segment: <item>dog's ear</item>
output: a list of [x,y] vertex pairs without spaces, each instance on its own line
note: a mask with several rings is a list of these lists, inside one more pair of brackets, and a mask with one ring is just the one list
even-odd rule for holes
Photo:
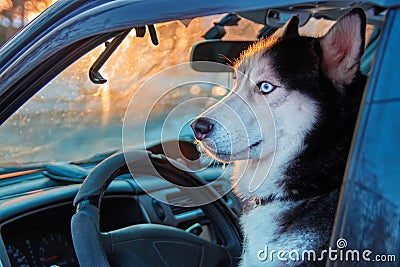
[[298,27],[299,29],[299,18],[296,16],[292,16],[288,22],[285,25],[283,29],[282,39],[290,38],[294,37],[299,36]]
[[359,8],[358,8],[352,10],[340,18],[333,27],[329,30],[327,34],[320,39],[320,43],[322,51],[322,59],[321,66],[323,71],[327,77],[340,87],[350,84],[353,80],[359,70],[360,60],[364,49],[366,20],[365,14],[363,10]]

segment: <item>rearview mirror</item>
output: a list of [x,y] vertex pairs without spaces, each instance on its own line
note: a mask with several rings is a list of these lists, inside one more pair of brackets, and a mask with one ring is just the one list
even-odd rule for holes
[[[231,62],[233,62],[240,57],[241,52],[249,47],[255,41],[233,41],[211,40],[205,40],[207,41],[196,42],[192,48],[191,57],[191,67],[195,70],[201,72],[232,72]],[[219,64],[204,64],[204,62],[221,63]]]

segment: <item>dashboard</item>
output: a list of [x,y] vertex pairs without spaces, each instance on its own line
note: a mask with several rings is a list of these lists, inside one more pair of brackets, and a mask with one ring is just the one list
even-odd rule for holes
[[56,265],[61,266],[77,266],[77,261],[72,246],[72,242],[70,233],[68,220],[73,212],[71,205],[63,204],[44,210],[6,224],[2,229],[2,236],[9,259],[12,266],[19,266],[23,267],[32,266],[52,266]]
[[[14,186],[9,188],[7,196],[1,196],[7,189],[0,188],[0,249],[0,259],[4,267],[39,267],[62,266],[70,267],[79,266],[74,251],[71,238],[70,221],[74,211],[72,202],[79,188],[79,184],[60,184],[45,177],[37,178],[23,183],[24,190]],[[111,184],[102,202],[101,208],[100,225],[101,231],[105,232],[136,224],[147,223],[163,224],[186,230],[196,228],[192,233],[213,242],[219,243],[219,235],[199,208],[180,207],[191,200],[178,190],[158,178],[149,176],[135,177],[152,185],[154,191],[164,195],[171,205],[164,204],[141,191],[129,174],[118,178]],[[222,197],[235,213],[240,214],[240,203],[231,192]],[[230,186],[228,179],[220,179],[212,183],[215,189],[220,192],[226,192],[226,186]],[[217,173],[209,172],[207,179],[212,180]],[[12,190],[21,191],[20,193],[9,196]]]
[[[74,209],[71,202],[66,202],[38,210],[29,215],[11,221],[3,226],[1,230],[3,240],[11,265],[25,267],[29,266],[36,267],[64,266],[69,267],[78,266],[77,261],[72,244],[70,226],[70,219],[74,213]],[[115,196],[105,198],[101,207],[103,212],[107,215],[101,218],[102,231],[109,231],[135,224],[144,223],[142,213],[135,198],[126,196]]]

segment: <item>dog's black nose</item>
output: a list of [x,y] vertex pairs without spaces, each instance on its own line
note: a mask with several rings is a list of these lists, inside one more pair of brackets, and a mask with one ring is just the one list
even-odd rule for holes
[[210,136],[211,133],[214,126],[215,122],[214,120],[207,118],[201,117],[195,120],[191,123],[191,127],[193,131],[195,136],[198,140],[202,140]]

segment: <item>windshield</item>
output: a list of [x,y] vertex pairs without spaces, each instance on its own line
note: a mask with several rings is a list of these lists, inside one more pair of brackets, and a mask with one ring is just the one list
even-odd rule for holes
[[[192,98],[218,99],[224,96],[232,84],[231,74],[227,73],[209,73],[207,78],[212,83],[193,82],[167,88],[181,78],[190,76],[192,81],[198,81],[200,76],[204,74],[186,67],[182,72],[178,69],[164,72],[169,68],[189,61],[191,48],[195,42],[203,40],[202,35],[213,26],[213,22],[221,19],[222,15],[198,18],[191,20],[169,22],[156,25],[160,45],[154,46],[151,42],[148,33],[142,38],[136,37],[135,30],[131,32],[100,70],[103,77],[109,81],[104,84],[96,85],[91,82],[88,75],[89,69],[104,50],[106,45],[101,45],[70,66],[44,87],[1,126],[0,139],[2,146],[0,154],[0,164],[4,167],[29,162],[70,161],[86,158],[94,154],[122,148],[122,129],[125,112],[131,99],[139,89],[145,92],[140,100],[136,102],[129,115],[134,117],[128,125],[130,133],[130,145],[143,148],[144,144],[140,132],[145,131],[145,143],[157,142],[163,139],[181,138],[189,140],[192,133],[189,126],[189,121],[216,101],[201,101],[196,104],[188,104],[178,112],[174,112],[173,119],[167,119],[176,106]],[[224,39],[235,40],[255,40],[262,26],[242,18],[237,26],[229,27]],[[165,88],[169,89],[153,105],[150,114],[146,115],[149,100]],[[146,82],[153,77],[157,77],[151,86],[146,86]]]

